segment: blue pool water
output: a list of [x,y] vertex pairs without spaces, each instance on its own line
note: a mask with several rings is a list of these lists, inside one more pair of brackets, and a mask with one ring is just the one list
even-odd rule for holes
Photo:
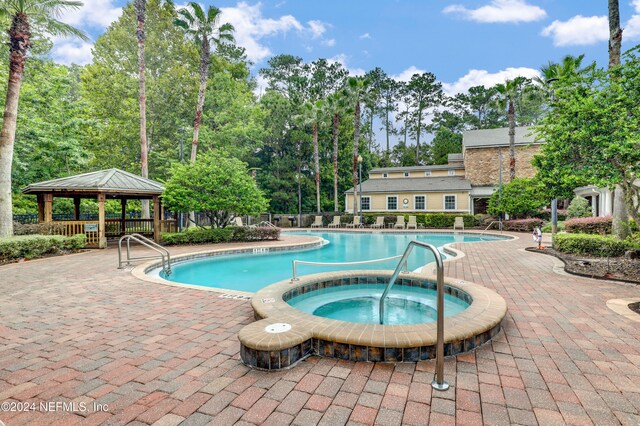
[[[292,260],[301,260],[315,262],[350,262],[384,258],[402,254],[409,242],[414,239],[430,243],[438,247],[454,242],[469,242],[505,239],[498,236],[477,236],[466,234],[446,234],[404,233],[400,234],[376,233],[306,232],[302,232],[297,235],[318,236],[330,242],[324,246],[305,250],[288,251],[260,254],[245,254],[203,258],[174,264],[172,268],[172,274],[168,276],[161,274],[162,278],[172,281],[209,287],[230,289],[249,292],[255,292],[268,285],[292,277]],[[394,269],[399,260],[395,259],[383,263],[365,264],[346,266],[318,266],[298,265],[298,275],[340,270],[369,269]],[[409,270],[414,270],[434,260],[433,255],[424,250],[415,248],[408,261]]]
[[[297,296],[289,300],[289,304],[304,312],[322,317],[353,322],[379,324],[379,300],[386,285],[380,284],[357,284],[346,286],[320,289]],[[410,287],[395,285],[385,302],[385,312],[384,325],[391,325],[402,324],[406,325],[432,322],[436,320],[436,294],[435,290],[416,287]],[[445,316],[455,315],[467,308],[469,304],[458,298],[445,293]]]

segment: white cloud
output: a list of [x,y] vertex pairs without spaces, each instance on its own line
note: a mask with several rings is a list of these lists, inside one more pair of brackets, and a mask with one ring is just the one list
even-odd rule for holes
[[77,39],[65,38],[63,39],[56,39],[52,51],[52,55],[56,62],[68,65],[74,64],[83,65],[90,63],[92,59],[92,51],[93,43],[82,41]]
[[114,21],[119,18],[122,12],[122,8],[114,5],[114,0],[84,0],[83,7],[76,9],[69,9],[64,15],[60,17],[60,20],[71,25],[81,27],[94,27],[105,28]]
[[318,20],[310,20],[312,21],[308,21],[308,23],[309,29],[313,38],[318,38],[322,36],[326,31],[326,25],[322,22]]
[[371,35],[367,32],[359,36],[359,39],[370,39],[371,37]]
[[504,81],[520,76],[529,78],[533,78],[540,75],[539,71],[535,69],[524,67],[510,67],[495,73],[491,73],[485,70],[472,69],[465,75],[452,83],[443,83],[443,91],[450,96],[459,93],[466,93],[470,87],[482,85],[486,87],[491,87],[497,84],[506,82]]
[[412,65],[408,68],[396,75],[392,75],[391,78],[396,79],[394,80],[399,81],[408,82],[414,74],[422,74],[427,71],[420,69]]
[[638,39],[640,38],[640,0],[633,0],[631,3],[634,9],[635,13],[629,20],[624,27],[623,38]]
[[589,45],[608,40],[609,36],[608,19],[606,16],[596,16],[586,17],[578,15],[566,21],[555,20],[548,26],[542,30],[541,35],[552,37],[554,46]]
[[474,9],[470,9],[462,5],[456,4],[448,6],[443,10],[443,13],[450,14],[457,14],[461,15],[466,19],[483,23],[504,23],[533,22],[545,18],[547,14],[544,9],[537,6],[531,5],[524,0],[491,0],[490,4]]
[[351,76],[362,76],[367,72],[361,68],[352,68],[347,65],[347,61],[348,57],[343,53],[331,57],[326,60],[330,63],[337,63],[341,64],[344,68],[348,70],[348,71]]
[[326,46],[331,47],[335,46],[336,42],[336,40],[332,38],[333,39],[325,39],[320,43]]

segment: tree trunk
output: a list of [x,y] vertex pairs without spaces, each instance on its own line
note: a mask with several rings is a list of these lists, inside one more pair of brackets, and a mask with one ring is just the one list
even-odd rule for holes
[[622,37],[622,30],[620,26],[619,0],[608,0],[609,26],[609,30],[610,34],[608,50],[609,52],[609,69],[620,64],[620,57]]
[[420,143],[421,123],[421,112],[420,110],[417,116],[417,120],[416,145],[416,165],[420,165],[420,159],[419,161],[420,155]]
[[614,192],[613,209],[612,234],[619,239],[625,239],[630,233],[628,217],[625,201],[625,194],[622,187],[620,185],[616,185]]
[[201,48],[200,79],[196,114],[194,122],[194,131],[190,162],[195,163],[196,159],[198,144],[198,136],[201,123],[204,101],[208,78],[210,61],[210,46],[206,35],[204,36]]
[[[146,100],[145,77],[145,35],[144,31],[145,25],[146,0],[135,0],[135,9],[137,20],[137,28],[136,32],[138,49],[139,81],[139,99],[140,121],[140,150],[141,176],[148,179],[148,147],[146,131]],[[149,200],[142,200],[142,218],[148,219],[150,216]]]
[[338,188],[338,149],[339,117],[339,113],[334,113],[333,120],[333,161],[334,183],[334,211],[337,212],[339,211]]
[[22,12],[14,16],[8,33],[10,38],[9,74],[2,131],[0,135],[0,237],[8,237],[13,235],[12,192],[12,184],[11,177],[13,153],[13,149],[15,138],[20,90],[27,51],[31,46],[30,35],[30,28],[27,15]]
[[359,143],[360,131],[360,115],[361,115],[359,98],[355,105],[354,128],[354,141],[353,164],[353,186],[354,190],[353,201],[353,214],[356,215],[357,188],[357,182],[358,178],[357,174],[358,162],[357,160],[358,156]]
[[312,129],[313,135],[314,154],[315,172],[316,199],[317,205],[317,212],[319,215],[321,211],[320,196],[320,174],[319,157],[318,134],[318,127],[317,123],[313,123]]
[[386,133],[386,151],[388,157],[390,149],[389,126],[389,98],[387,98],[386,109],[385,129]]
[[508,132],[509,136],[510,161],[509,165],[510,169],[510,181],[513,181],[516,177],[516,165],[515,142],[515,112],[514,103],[510,99],[508,109],[508,118],[509,128]]

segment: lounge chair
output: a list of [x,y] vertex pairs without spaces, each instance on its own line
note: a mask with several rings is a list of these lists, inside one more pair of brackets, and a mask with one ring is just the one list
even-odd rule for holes
[[397,215],[397,220],[393,227],[395,229],[404,229],[405,227],[404,215],[400,215],[398,217]]
[[377,217],[376,218],[376,222],[369,227],[371,228],[384,228],[384,216],[379,216]]
[[464,232],[464,224],[463,217],[456,217],[454,222],[453,229],[454,230],[458,229],[462,229]]
[[239,227],[244,227],[243,221],[241,217],[237,216],[233,219],[233,225]]
[[351,228],[362,227],[362,226],[360,222],[360,216],[354,216],[352,223],[345,224],[347,228]]
[[341,216],[338,215],[333,217],[333,222],[328,225],[328,228],[339,228],[341,225]]
[[314,221],[311,225],[311,228],[315,228],[317,227],[322,228],[323,226],[323,220],[322,216],[315,216],[315,220]]
[[406,229],[412,229],[410,228],[417,229],[418,229],[418,225],[417,223],[416,216],[409,216],[408,223],[407,221]]

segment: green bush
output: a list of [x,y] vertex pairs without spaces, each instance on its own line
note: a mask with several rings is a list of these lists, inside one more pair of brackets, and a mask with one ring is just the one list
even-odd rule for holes
[[503,184],[502,195],[498,190],[489,198],[488,211],[492,215],[509,214],[511,218],[517,219],[537,216],[542,208],[546,206],[549,199],[544,186],[540,181],[533,178],[518,178],[504,185]]
[[[374,224],[377,216],[384,216],[384,221],[385,227],[395,224],[398,216],[404,216],[405,220],[405,223],[407,223],[409,216],[416,216],[417,223],[427,228],[452,228],[456,217],[462,217],[464,222],[465,226],[470,228],[478,225],[478,220],[474,215],[466,214],[431,213],[412,213],[384,214],[366,213],[363,218],[363,222],[367,225]],[[351,219],[349,216],[348,220],[350,223]]]
[[14,222],[14,235],[18,236],[19,235],[53,235],[57,233],[64,228],[64,225],[59,223],[54,224],[50,222],[32,223],[27,223],[25,224],[17,222]]
[[[548,221],[540,230],[544,233],[551,233],[552,231],[552,223]],[[560,232],[565,231],[565,228],[564,221],[558,221],[557,226],[557,231]]]
[[608,235],[612,233],[612,216],[607,216],[603,217],[587,217],[570,219],[565,222],[565,228],[568,233],[576,233]]
[[503,221],[503,229],[507,231],[522,232],[531,232],[534,228],[538,227],[542,227],[544,222],[542,219],[534,218],[529,218],[527,219],[518,219]]
[[614,257],[623,256],[626,251],[637,247],[631,240],[619,240],[609,236],[605,236],[588,234],[556,234],[553,239],[553,247],[560,252],[569,254],[584,255],[589,255],[597,257]]
[[0,239],[0,261],[9,261],[14,259],[29,258],[35,258],[47,254],[53,254],[65,251],[73,251],[84,248],[86,241],[86,237],[83,233],[70,237],[55,235],[30,235],[9,237]]
[[163,242],[168,245],[200,244],[209,243],[219,243],[237,241],[252,241],[275,240],[279,239],[280,233],[280,228],[262,227],[227,227],[223,228],[199,228],[193,229],[180,233],[163,233],[162,238]]
[[586,198],[579,196],[577,196],[572,199],[567,209],[567,218],[570,219],[576,218],[587,217],[592,216],[592,210],[591,206]]

